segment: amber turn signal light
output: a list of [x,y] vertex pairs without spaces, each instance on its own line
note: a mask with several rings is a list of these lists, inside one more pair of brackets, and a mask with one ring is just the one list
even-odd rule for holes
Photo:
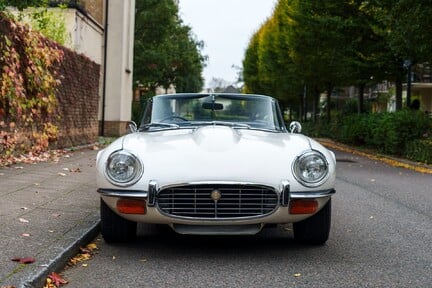
[[117,209],[120,213],[127,214],[146,214],[146,205],[144,200],[130,199],[119,199],[117,202]]
[[318,202],[315,200],[306,200],[294,199],[296,200],[291,200],[289,206],[289,213],[292,214],[312,214],[316,212],[318,208]]

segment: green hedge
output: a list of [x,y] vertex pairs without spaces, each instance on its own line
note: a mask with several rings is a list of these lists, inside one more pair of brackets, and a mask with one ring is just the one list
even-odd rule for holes
[[424,162],[432,163],[431,151],[432,119],[423,113],[409,110],[392,113],[377,113],[358,115],[340,116],[330,123],[307,123],[304,127],[305,134],[315,137],[328,137],[344,143],[372,148],[382,153],[403,156],[407,156],[411,159]]
[[406,157],[415,161],[421,162],[429,164],[432,164],[432,140],[430,139],[428,140],[414,140],[410,142],[407,146],[406,153]]

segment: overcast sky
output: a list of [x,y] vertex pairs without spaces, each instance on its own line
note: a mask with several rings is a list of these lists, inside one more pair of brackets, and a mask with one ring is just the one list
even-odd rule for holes
[[205,42],[205,47],[202,54],[209,56],[208,66],[204,69],[205,86],[207,87],[212,78],[221,78],[231,83],[236,80],[236,69],[232,68],[232,65],[241,66],[245,51],[251,37],[272,13],[273,9],[276,4],[277,0],[179,0],[180,16],[185,24],[191,26],[194,33],[198,39]]

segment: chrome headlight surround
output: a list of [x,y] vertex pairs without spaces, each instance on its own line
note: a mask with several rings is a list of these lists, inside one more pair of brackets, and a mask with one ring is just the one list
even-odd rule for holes
[[327,158],[320,152],[315,150],[311,150],[305,152],[297,157],[293,164],[292,170],[294,176],[299,183],[306,187],[317,187],[323,184],[327,179],[329,174],[328,163]]
[[124,187],[132,185],[136,183],[142,176],[144,170],[141,162],[136,156],[129,152],[124,150],[119,150],[110,154],[110,156],[108,157],[105,169],[105,174],[107,178],[111,183],[115,185]]

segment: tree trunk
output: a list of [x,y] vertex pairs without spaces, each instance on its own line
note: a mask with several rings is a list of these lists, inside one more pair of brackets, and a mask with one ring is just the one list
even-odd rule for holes
[[327,122],[330,123],[331,119],[331,96],[333,88],[333,87],[330,83],[327,88],[327,112]]
[[358,104],[358,114],[360,114],[364,113],[364,91],[365,85],[364,83],[360,83],[358,89],[359,87]]
[[304,112],[303,99],[303,95],[299,94],[299,106],[298,104],[299,110],[298,117],[299,121],[302,121],[303,119]]
[[402,110],[402,99],[403,83],[401,78],[399,77],[397,77],[395,82],[396,90],[396,111],[398,111]]
[[313,121],[316,122],[317,122],[319,113],[320,108],[319,110],[320,95],[319,91],[316,86],[313,90],[313,96],[312,94],[313,100],[312,98],[313,104]]

